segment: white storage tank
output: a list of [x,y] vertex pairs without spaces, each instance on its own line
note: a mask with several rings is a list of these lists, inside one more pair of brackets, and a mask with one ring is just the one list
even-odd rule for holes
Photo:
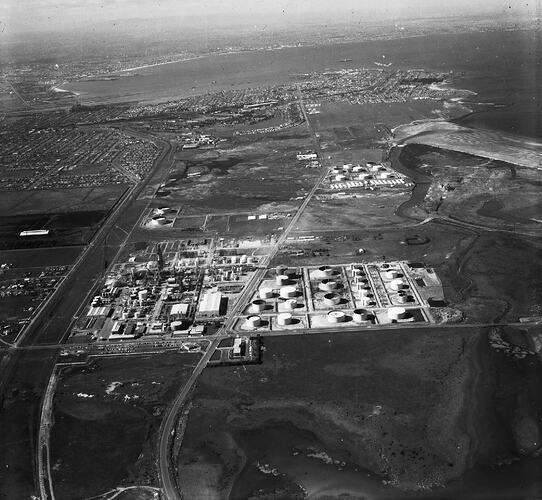
[[340,296],[338,294],[332,293],[328,293],[324,295],[324,304],[329,307],[333,307],[338,304],[339,304],[340,300]]
[[385,278],[386,279],[390,280],[397,279],[399,276],[399,271],[397,270],[389,270],[383,273]]
[[293,318],[292,314],[288,313],[282,313],[277,316],[277,321],[278,325],[283,326],[292,324],[293,320]]
[[281,265],[280,265],[276,267],[275,270],[277,276],[282,275],[284,274],[287,268],[285,266]]
[[295,298],[297,295],[297,288],[294,286],[285,286],[280,289],[280,297],[285,298],[283,299]]
[[261,317],[257,315],[251,315],[246,318],[246,325],[250,328],[256,328],[262,325]]
[[170,325],[171,330],[174,331],[178,331],[183,329],[183,325],[182,321],[173,321]]
[[268,299],[273,298],[273,289],[269,288],[263,288],[259,290],[259,295],[260,299]]
[[361,304],[366,307],[371,307],[376,305],[375,301],[374,301],[373,297],[363,297],[361,300]]
[[251,311],[257,313],[262,312],[266,309],[266,304],[265,300],[259,299],[257,299],[252,301],[251,306]]
[[325,279],[319,283],[318,288],[322,291],[326,292],[330,292],[336,289],[337,287],[337,282],[333,280],[329,279]]
[[353,312],[353,320],[357,323],[361,323],[365,322],[369,320],[369,314],[367,310],[363,309],[355,309]]
[[407,295],[406,294],[402,294],[397,297],[397,301],[400,303],[404,304],[409,302],[410,297]]
[[240,260],[240,264],[246,264],[248,259],[247,255],[241,255]]
[[295,299],[289,299],[284,302],[284,306],[286,310],[288,310],[292,311],[296,309],[297,305],[297,300]]
[[335,176],[334,180],[337,182],[341,182],[346,180],[346,176],[343,174],[339,174]]
[[319,278],[327,278],[333,275],[333,270],[331,267],[327,266],[320,266],[315,274]]
[[395,279],[391,281],[390,286],[391,289],[397,291],[407,288],[407,285],[400,279]]
[[405,319],[407,315],[406,309],[402,307],[393,307],[388,310],[388,316],[390,320],[396,320]]
[[162,226],[166,224],[167,220],[165,217],[159,216],[157,217],[153,217],[151,223],[152,225],[157,226]]
[[290,279],[289,278],[287,275],[283,274],[276,276],[276,284],[279,286],[283,286],[288,284]]
[[330,311],[327,315],[328,322],[331,323],[338,323],[345,322],[346,318],[346,316],[344,312],[340,311]]

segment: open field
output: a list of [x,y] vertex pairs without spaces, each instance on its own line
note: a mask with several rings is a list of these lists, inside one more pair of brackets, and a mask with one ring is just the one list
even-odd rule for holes
[[416,144],[409,144],[401,150],[399,161],[406,167],[431,178],[431,185],[428,190],[427,195],[411,213],[415,215],[422,208],[426,216],[439,214],[480,225],[511,230],[520,229],[531,231],[542,229],[540,221],[540,202],[541,186],[539,173],[533,169],[518,167],[512,164],[487,159],[463,153]]
[[393,485],[408,489],[439,484],[459,476],[478,459],[504,451],[505,445],[497,439],[486,439],[492,434],[502,431],[487,405],[488,395],[477,382],[480,368],[478,346],[485,343],[483,331],[473,329],[462,333],[450,331],[426,332],[405,331],[401,332],[345,333],[338,335],[268,338],[262,365],[239,368],[208,368],[203,374],[195,394],[179,458],[179,477],[183,494],[191,498],[225,497],[232,491],[231,498],[247,498],[256,491],[287,497],[302,488],[308,493],[338,495],[346,491],[395,498],[403,494],[390,486],[384,487],[379,479],[386,476]]
[[253,138],[240,137],[232,139],[231,143],[216,149],[195,152],[182,152],[183,160],[193,168],[198,167],[197,175],[188,177],[172,174],[158,191],[156,197],[161,205],[181,207],[185,215],[205,214],[235,211],[244,212],[249,210],[262,211],[276,211],[288,210],[296,205],[296,198],[307,192],[320,174],[317,169],[305,169],[301,163],[296,160],[296,153],[307,147],[309,137],[305,130],[299,128],[290,135],[285,131],[279,135],[271,134],[257,141]]
[[61,376],[54,399],[54,425],[51,436],[51,456],[55,497],[61,499],[84,498],[100,494],[118,486],[141,485],[156,485],[157,479],[154,467],[156,436],[165,409],[197,362],[199,355],[171,353],[149,356],[116,357],[93,360],[89,366],[68,368]]

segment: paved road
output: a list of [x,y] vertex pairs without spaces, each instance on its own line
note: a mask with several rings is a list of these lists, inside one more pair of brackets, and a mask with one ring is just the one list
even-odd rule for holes
[[260,263],[260,268],[251,277],[239,296],[222,328],[217,332],[212,343],[196,367],[191,377],[183,387],[169,411],[161,429],[159,453],[159,462],[162,484],[166,498],[171,500],[180,498],[177,490],[171,477],[169,465],[169,440],[177,419],[177,415],[192,387],[215,351],[221,340],[234,324],[236,318],[242,311],[266,272],[266,268],[275,256],[284,242],[299,220],[321,183],[329,173],[330,167],[324,167],[325,161],[316,134],[309,121],[305,110],[302,96],[298,89],[298,101],[312,136],[315,149],[319,156],[323,170],[322,174],[309,192],[283,232]]

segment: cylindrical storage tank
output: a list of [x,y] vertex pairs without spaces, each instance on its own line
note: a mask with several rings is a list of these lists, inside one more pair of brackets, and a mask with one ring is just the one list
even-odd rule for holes
[[297,306],[297,300],[295,299],[289,299],[285,301],[284,304],[285,309],[290,310],[295,310]]
[[352,168],[352,171],[358,173],[363,171],[364,170],[362,166],[357,165]]
[[261,326],[261,320],[260,316],[256,315],[251,315],[246,318],[246,325],[251,328],[256,328],[260,326]]
[[252,312],[256,312],[258,313],[264,311],[266,307],[266,301],[261,299],[257,299],[251,302],[251,310]]
[[358,179],[364,181],[368,179],[369,178],[369,174],[367,173],[361,173],[358,175]]
[[358,323],[362,323],[363,322],[368,321],[368,312],[364,309],[355,309],[353,312],[353,320]]
[[399,272],[396,270],[390,270],[383,273],[385,278],[390,280],[397,279],[399,276]]
[[250,264],[254,263],[254,258],[255,257],[249,256],[247,258],[247,263]]
[[285,266],[281,265],[280,265],[276,267],[275,270],[277,276],[282,275],[284,274],[287,268]]
[[232,256],[231,256],[230,260],[232,264],[234,264],[238,262],[238,256],[234,255]]
[[334,180],[337,182],[341,182],[345,180],[346,180],[346,176],[343,174],[339,174],[337,175],[336,175]]
[[388,172],[385,171],[380,174],[381,179],[389,179],[389,178],[391,174],[392,173]]
[[163,215],[168,213],[171,212],[171,208],[166,206],[161,206],[163,207],[159,207],[155,210],[156,214]]
[[248,258],[247,255],[242,255],[240,258],[240,264],[244,264],[247,263]]
[[359,293],[361,297],[368,297],[372,296],[372,291],[371,287],[367,286],[364,286],[359,289]]
[[337,285],[337,282],[333,280],[328,279],[324,279],[320,284],[319,282],[318,288],[322,291],[326,292],[330,292],[336,289]]
[[172,331],[177,331],[182,330],[183,324],[181,321],[173,321],[170,325]]
[[276,276],[276,284],[279,286],[283,286],[288,284],[289,282],[289,278],[287,275],[283,274]]
[[331,267],[327,266],[322,266],[318,268],[317,273],[316,273],[318,277],[323,278],[327,278],[333,275],[333,270]]
[[328,293],[324,295],[324,304],[329,307],[332,307],[340,303],[340,296],[334,293]]
[[362,277],[366,276],[366,273],[361,269],[357,268],[353,268],[352,271],[352,275],[355,277]]
[[162,216],[158,217],[153,217],[152,220],[152,224],[156,226],[166,225],[167,219],[164,217],[160,217]]
[[285,286],[280,289],[280,297],[285,298],[283,299],[295,298],[297,295],[297,288],[293,286]]
[[287,276],[290,279],[294,279],[296,278],[298,274],[298,270],[295,268],[289,268],[285,270],[283,274]]
[[391,289],[397,291],[406,288],[406,286],[404,282],[400,279],[395,279],[391,281],[390,286]]
[[373,297],[363,297],[361,300],[362,305],[366,307],[373,306],[375,305],[375,303],[373,299]]
[[345,321],[346,320],[346,316],[344,312],[340,311],[330,311],[327,316],[328,322],[331,323],[340,323]]
[[390,320],[397,320],[404,319],[406,316],[406,312],[405,308],[399,307],[393,307],[388,310],[388,316]]
[[277,321],[278,325],[282,326],[289,325],[293,322],[293,318],[292,314],[288,313],[282,313],[277,316]]
[[259,295],[260,299],[269,299],[273,297],[273,290],[270,288],[263,288],[259,290]]
[[398,302],[403,304],[408,302],[409,298],[409,296],[405,294],[400,294],[402,295],[398,295],[397,300]]

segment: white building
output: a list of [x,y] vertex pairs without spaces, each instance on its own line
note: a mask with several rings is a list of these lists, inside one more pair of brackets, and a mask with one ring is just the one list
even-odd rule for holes
[[220,307],[222,298],[222,294],[219,292],[206,292],[200,301],[198,309],[198,315],[201,317],[205,317],[209,318],[216,317],[220,315]]

